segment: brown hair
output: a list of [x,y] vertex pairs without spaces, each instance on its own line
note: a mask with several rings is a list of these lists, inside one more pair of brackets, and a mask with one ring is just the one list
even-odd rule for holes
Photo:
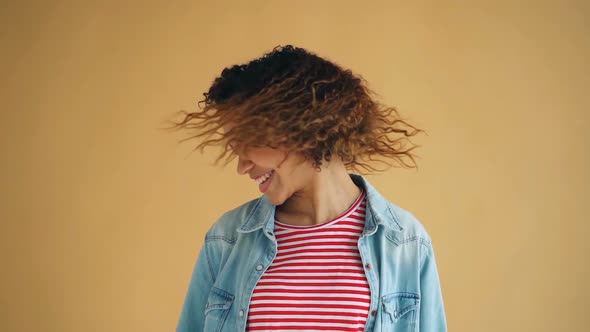
[[[216,163],[230,152],[226,164],[235,157],[234,149],[253,147],[283,148],[290,152],[302,153],[304,160],[310,160],[315,168],[319,169],[324,159],[329,161],[334,154],[340,157],[348,169],[378,170],[366,162],[377,161],[393,166],[387,159],[408,168],[417,167],[411,151],[420,145],[414,145],[408,138],[422,131],[404,121],[394,107],[383,106],[375,100],[362,77],[304,49],[288,45],[279,47],[248,63],[225,68],[215,80],[198,105],[200,110],[193,112],[180,111],[184,118],[170,129],[184,128],[198,131],[195,135],[186,139],[208,137],[194,148],[203,150],[206,145],[225,145],[222,154],[217,158]],[[231,123],[232,129],[223,133],[222,128]],[[414,166],[405,163],[406,156],[413,162]],[[411,147],[404,149],[404,142],[408,142]],[[411,131],[397,126],[406,125]]]

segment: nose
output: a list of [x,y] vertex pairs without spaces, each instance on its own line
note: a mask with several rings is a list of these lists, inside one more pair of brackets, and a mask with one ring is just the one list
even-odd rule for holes
[[239,156],[238,159],[237,171],[239,175],[243,175],[247,173],[254,167],[254,163],[251,161],[241,156]]

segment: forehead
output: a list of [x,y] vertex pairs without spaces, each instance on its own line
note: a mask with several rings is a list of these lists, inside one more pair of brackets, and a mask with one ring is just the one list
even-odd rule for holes
[[[234,129],[234,124],[231,123],[227,123],[222,126],[223,128],[224,133],[226,133],[232,129],[233,127]],[[231,148],[237,151],[239,146],[240,146],[239,142],[235,141],[229,141],[228,144]]]
[[[274,151],[283,150],[280,148],[271,148],[263,142],[251,143],[251,145],[245,146],[240,141],[236,140],[231,140],[227,142],[229,146],[236,151],[243,151],[241,152],[250,151],[255,151],[262,150],[266,149]],[[225,133],[226,133],[236,126],[232,123],[227,123],[222,126]]]

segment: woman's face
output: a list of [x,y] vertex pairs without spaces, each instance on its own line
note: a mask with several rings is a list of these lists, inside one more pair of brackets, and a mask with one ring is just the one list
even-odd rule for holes
[[310,181],[314,171],[310,164],[303,161],[303,157],[294,153],[287,154],[287,151],[283,149],[274,149],[266,147],[246,148],[243,152],[236,152],[238,159],[237,172],[241,175],[248,175],[256,186],[266,195],[274,205],[281,205],[296,192],[301,190]]
[[[274,205],[281,205],[296,192],[302,190],[309,181],[310,183],[315,171],[310,162],[303,162],[304,159],[302,155],[288,151],[284,149],[275,149],[267,147],[252,147],[248,148],[233,150],[238,159],[237,171],[239,175],[248,175],[252,180],[253,185],[257,186],[261,192],[265,194]],[[226,131],[230,128],[226,127]]]

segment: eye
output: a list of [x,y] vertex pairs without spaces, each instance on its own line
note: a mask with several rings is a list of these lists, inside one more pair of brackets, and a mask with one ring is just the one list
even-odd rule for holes
[[235,150],[236,146],[236,143],[233,141],[228,141],[227,143],[227,147],[230,149]]
[[228,143],[227,146],[228,150],[236,154],[241,152],[239,148],[239,144],[235,144],[233,141],[232,143]]

